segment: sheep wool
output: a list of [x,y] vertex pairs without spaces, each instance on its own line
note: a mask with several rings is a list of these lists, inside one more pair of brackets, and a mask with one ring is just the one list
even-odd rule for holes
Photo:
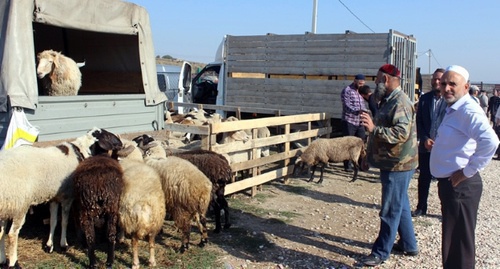
[[37,71],[37,75],[42,81],[43,86],[46,91],[45,94],[52,96],[70,96],[77,95],[82,83],[81,80],[81,72],[76,62],[72,59],[58,52],[51,50],[46,50],[41,52],[37,56],[38,62]]
[[354,165],[354,175],[351,182],[354,182],[357,178],[358,171],[360,167],[360,162],[362,170],[368,169],[365,167],[366,161],[366,151],[364,142],[361,138],[353,136],[343,136],[345,137],[331,138],[320,138],[313,141],[296,160],[293,174],[296,174],[298,166],[301,166],[303,171],[305,165],[312,166],[312,170],[309,182],[313,180],[314,173],[317,165],[322,163],[321,170],[321,174],[318,183],[322,183],[324,167],[330,162],[337,163],[346,160],[351,160]]
[[224,210],[225,222],[224,228],[228,229],[231,225],[229,217],[229,207],[224,195],[225,191],[225,187],[232,179],[232,170],[228,162],[224,156],[215,152],[207,150],[198,149],[184,152],[173,153],[174,156],[187,160],[193,164],[211,180],[213,188],[212,191],[211,205],[214,211],[215,217],[216,227],[214,231],[215,233],[219,233],[222,227],[221,220],[221,211]]
[[114,261],[114,252],[117,230],[120,196],[122,192],[124,184],[123,179],[123,171],[117,160],[105,155],[99,155],[83,160],[73,173],[74,192],[75,198],[75,208],[79,219],[79,223],[85,235],[88,249],[89,265],[90,268],[95,268],[96,264],[95,247],[95,227],[99,225],[102,219],[105,221],[108,243],[106,267],[111,267]]
[[204,246],[208,240],[206,225],[206,214],[211,198],[212,184],[208,178],[195,166],[188,161],[174,156],[160,158],[148,157],[145,158],[145,163],[154,168],[160,175],[162,187],[165,195],[165,201],[166,211],[171,214],[177,227],[182,231],[182,241],[180,251],[183,252],[189,248],[189,238],[191,226],[191,220],[196,219],[202,236],[199,246]]
[[124,171],[124,188],[120,198],[119,219],[119,224],[122,231],[131,237],[131,241],[133,253],[133,269],[139,268],[138,241],[148,237],[149,249],[150,253],[149,258],[149,266],[156,266],[155,255],[155,238],[160,231],[166,214],[164,193],[162,189],[160,178],[157,171],[143,162],[142,151],[129,141],[121,140],[126,145],[133,145],[135,150],[119,161]]
[[[61,248],[65,249],[68,245],[66,239],[66,230],[68,222],[69,210],[73,201],[71,174],[83,159],[87,157],[92,153],[90,148],[100,139],[107,140],[101,135],[110,133],[102,129],[94,128],[83,136],[71,142],[64,142],[56,146],[43,148],[32,146],[22,146],[0,152],[0,190],[0,233],[0,264],[6,264],[5,241],[4,234],[8,220],[12,219],[12,227],[9,233],[9,268],[17,265],[17,245],[19,232],[23,225],[30,206],[51,201],[51,217],[49,238],[46,244],[46,250],[51,252],[53,248],[53,235],[57,220],[57,203],[60,202],[62,206]],[[105,145],[114,145],[108,141],[101,141]]]

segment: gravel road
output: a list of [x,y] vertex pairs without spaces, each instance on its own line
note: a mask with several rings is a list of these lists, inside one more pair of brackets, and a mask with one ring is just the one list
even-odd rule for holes
[[[486,169],[481,174],[483,181],[483,193],[481,198],[476,231],[476,268],[489,269],[500,268],[500,195],[497,189],[500,177],[500,160],[492,160]],[[437,183],[432,182],[429,200],[428,216],[414,218],[415,230],[420,250],[420,254],[416,257],[401,259],[393,259],[394,255],[379,268],[412,268],[431,269],[442,268],[441,263],[441,223],[440,202],[437,193]],[[414,209],[417,199],[415,191],[410,194],[413,202],[412,209]],[[416,190],[417,180],[412,180],[413,190]]]

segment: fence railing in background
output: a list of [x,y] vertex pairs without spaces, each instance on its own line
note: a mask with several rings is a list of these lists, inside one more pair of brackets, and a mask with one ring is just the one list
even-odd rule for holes
[[[184,125],[173,123],[165,125],[165,129],[169,131],[183,132],[197,134],[202,137],[201,148],[223,154],[233,154],[250,153],[248,160],[230,164],[234,174],[244,171],[251,171],[251,177],[232,182],[226,186],[225,191],[226,195],[250,188],[252,196],[256,194],[256,186],[277,179],[282,179],[286,184],[293,169],[292,160],[304,149],[292,146],[299,142],[303,145],[308,145],[313,138],[331,135],[330,116],[326,113],[315,113],[313,114],[303,114],[284,116],[278,116],[227,122],[214,123],[203,126]],[[244,129],[254,130],[251,139],[246,142],[237,141],[225,144],[218,144],[216,140],[217,134],[242,130]],[[221,106],[217,106],[218,109],[229,111],[237,111],[251,113],[268,113],[273,110],[257,109],[253,110]],[[257,138],[256,128],[266,127],[270,129],[271,137]],[[258,150],[263,147],[270,147],[274,149],[270,155],[265,157],[257,156]],[[212,105],[204,105],[197,108],[214,109]],[[178,104],[184,106],[187,104]]]

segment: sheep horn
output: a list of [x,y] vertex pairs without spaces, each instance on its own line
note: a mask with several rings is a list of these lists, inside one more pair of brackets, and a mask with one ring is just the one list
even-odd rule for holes
[[135,147],[132,145],[130,145],[126,147],[117,151],[117,154],[118,156],[123,158],[128,156],[128,155],[134,151]]

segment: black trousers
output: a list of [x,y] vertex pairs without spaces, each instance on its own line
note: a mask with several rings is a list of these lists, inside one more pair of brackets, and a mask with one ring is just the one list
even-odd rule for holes
[[479,172],[472,177],[461,182],[457,187],[453,188],[449,179],[439,179],[438,186],[439,197],[441,201],[442,221],[442,255],[443,269],[468,269],[475,268],[475,230],[476,226],[478,209],[483,187],[482,181]]
[[418,189],[418,200],[417,209],[422,210],[425,214],[427,211],[427,203],[432,176],[430,170],[430,152],[424,151],[426,152],[419,152],[419,166]]
[[[366,141],[366,131],[364,127],[364,126],[359,125],[357,126],[343,120],[342,123],[342,130],[343,136],[354,136],[359,137],[363,139],[363,141]],[[344,168],[346,169],[350,167],[351,166],[350,161],[344,161]]]

